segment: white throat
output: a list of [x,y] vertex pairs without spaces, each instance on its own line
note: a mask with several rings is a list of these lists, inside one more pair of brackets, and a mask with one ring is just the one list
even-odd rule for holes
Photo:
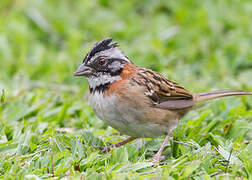
[[112,76],[108,74],[102,74],[97,77],[92,76],[88,77],[85,78],[88,80],[90,88],[95,88],[101,85],[103,85],[109,83],[110,83],[121,80],[121,79],[120,75],[114,76]]

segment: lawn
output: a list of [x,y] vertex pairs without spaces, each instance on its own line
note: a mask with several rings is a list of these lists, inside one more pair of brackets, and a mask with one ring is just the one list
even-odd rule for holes
[[163,154],[167,158],[158,166],[152,166],[148,159],[156,153],[162,142],[164,137],[149,139],[138,139],[134,142],[105,154],[94,147],[98,145],[103,146],[123,140],[127,137],[108,126],[96,117],[88,101],[88,85],[86,79],[73,77],[73,73],[94,43],[106,37],[112,37],[124,52],[135,64],[152,69],[183,86],[191,92],[200,92],[221,89],[240,89],[252,91],[252,22],[252,0],[182,0],[178,1],[152,0],[141,1],[133,0],[122,1],[110,0],[97,0],[93,1],[83,0],[62,0],[58,1],[44,0],[0,0],[0,179],[55,179],[59,178],[72,179],[220,179],[252,179],[252,97],[231,97],[202,104],[183,118],[170,139]]

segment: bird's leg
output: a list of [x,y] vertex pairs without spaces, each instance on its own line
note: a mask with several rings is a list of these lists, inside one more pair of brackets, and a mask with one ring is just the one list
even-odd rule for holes
[[152,157],[150,161],[155,164],[158,163],[159,163],[160,160],[162,160],[164,159],[161,159],[161,155],[168,140],[170,135],[168,133],[165,137],[165,138],[160,148],[156,154]]
[[127,138],[127,139],[111,145],[106,147],[98,147],[101,151],[105,153],[106,152],[108,152],[113,148],[122,146],[136,139],[135,137],[129,137],[131,138]]

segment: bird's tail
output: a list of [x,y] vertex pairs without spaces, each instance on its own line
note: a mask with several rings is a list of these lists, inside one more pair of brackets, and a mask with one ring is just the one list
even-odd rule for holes
[[252,95],[252,92],[245,91],[241,90],[225,90],[221,91],[215,91],[200,93],[195,94],[194,97],[194,101],[196,102],[200,102],[209,100],[217,98],[229,96],[246,95]]

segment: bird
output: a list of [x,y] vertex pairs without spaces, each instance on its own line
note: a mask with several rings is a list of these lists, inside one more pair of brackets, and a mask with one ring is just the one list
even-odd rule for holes
[[112,38],[106,38],[97,42],[86,55],[81,64],[73,74],[75,76],[84,76],[88,82],[89,86],[89,101],[95,114],[102,120],[110,126],[118,131],[122,134],[131,136],[125,140],[100,149],[104,152],[108,152],[115,147],[119,147],[132,141],[138,138],[152,138],[161,136],[165,136],[164,140],[158,151],[149,161],[157,163],[161,160],[162,152],[173,131],[176,127],[180,119],[196,106],[200,102],[228,96],[245,95],[252,95],[252,92],[240,90],[223,90],[198,93],[191,93],[183,87],[172,81],[167,79],[158,73],[146,68],[139,67],[132,62],[121,50],[117,42],[112,42]]

